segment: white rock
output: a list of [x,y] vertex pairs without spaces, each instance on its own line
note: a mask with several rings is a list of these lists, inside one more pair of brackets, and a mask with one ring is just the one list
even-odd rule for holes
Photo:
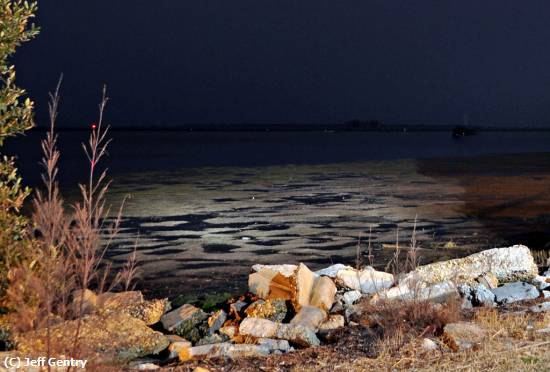
[[264,345],[268,347],[272,352],[276,350],[278,350],[284,352],[288,352],[290,349],[290,345],[288,341],[286,340],[280,340],[264,338],[261,338],[257,340],[257,341],[259,345]]
[[143,363],[145,364],[141,364],[137,365],[135,369],[140,370],[156,370],[160,368],[158,365],[151,363]]
[[268,356],[271,350],[265,345],[241,344],[219,343],[217,344],[211,344],[192,347],[181,352],[180,351],[179,357],[182,362],[195,359],[203,359],[223,357],[234,359],[244,357]]
[[371,267],[367,267],[360,271],[353,269],[346,269],[338,271],[336,278],[338,283],[347,288],[360,291],[364,294],[372,294],[391,287],[394,282],[394,278],[392,274],[375,270]]
[[438,347],[437,343],[432,340],[428,338],[424,338],[422,342],[422,349],[429,351],[438,349]]
[[512,283],[509,283],[497,288],[492,290],[495,295],[495,299],[497,303],[502,304],[507,304],[519,301],[535,299],[539,296],[539,292],[536,287],[530,284],[522,282],[516,282]]
[[538,313],[550,311],[550,302],[544,302],[533,306],[529,309],[531,312]]
[[545,276],[536,276],[532,281],[532,282],[539,290],[543,290],[549,288],[550,288],[550,278],[548,278]]
[[373,302],[375,302],[379,299],[408,301],[413,300],[423,300],[421,301],[429,300],[434,302],[441,303],[448,301],[449,299],[458,297],[459,295],[456,285],[451,281],[447,281],[427,286],[423,283],[419,283],[415,286],[409,285],[400,285],[379,293],[378,296],[373,298]]
[[422,266],[405,276],[400,282],[400,284],[406,284],[410,282],[423,282],[427,284],[431,284],[446,281],[453,281],[457,283],[464,282],[473,282],[479,277],[487,273],[491,273],[501,282],[508,282],[522,280],[530,280],[538,274],[538,269],[533,257],[528,247],[520,245],[516,245],[508,248],[496,248],[480,252],[461,259],[456,259],[434,263],[429,265]]
[[294,317],[289,324],[299,325],[304,326],[316,331],[321,323],[328,317],[325,311],[317,307],[311,306],[303,306],[300,310]]
[[335,264],[325,268],[317,271],[314,273],[320,276],[327,276],[331,278],[336,278],[337,273],[341,270],[353,270],[353,268],[349,266],[342,264]]
[[259,272],[266,269],[277,272],[286,277],[289,277],[294,274],[295,270],[299,267],[297,265],[289,264],[273,265],[269,265],[257,264],[252,266],[252,270],[256,272]]
[[495,306],[495,294],[483,284],[478,284],[473,290],[473,299],[475,303],[482,306],[491,307]]
[[335,314],[334,315],[330,315],[328,319],[319,325],[319,331],[326,331],[344,327],[345,324],[344,315]]
[[254,318],[245,318],[241,323],[239,327],[239,335],[250,336],[261,338],[270,338],[287,340],[302,346],[315,346],[321,344],[311,328],[295,324],[288,324],[276,323],[266,319]]
[[258,318],[252,318],[248,317],[243,320],[239,326],[239,334],[244,335],[249,335],[260,338],[272,338],[276,335],[279,324],[266,319]]
[[360,299],[361,299],[362,295],[360,291],[356,290],[351,290],[353,291],[349,291],[345,292],[342,298],[346,306],[350,306],[352,305]]
[[311,297],[308,305],[314,306],[326,311],[330,310],[334,302],[335,297],[337,290],[336,286],[332,280],[328,277],[317,277],[314,281],[313,287],[311,291]]
[[543,298],[550,298],[550,291],[543,290],[542,293],[543,294]]

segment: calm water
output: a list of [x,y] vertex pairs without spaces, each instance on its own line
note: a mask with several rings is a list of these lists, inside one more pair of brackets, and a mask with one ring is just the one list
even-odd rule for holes
[[[485,133],[455,141],[448,133],[246,133],[122,132],[114,132],[110,155],[106,163],[114,180],[110,200],[116,204],[129,194],[125,209],[122,233],[107,256],[116,264],[123,262],[134,246],[135,238],[139,234],[138,252],[142,273],[144,290],[165,294],[210,290],[239,291],[245,288],[249,266],[255,263],[306,263],[316,269],[334,262],[354,263],[358,246],[362,252],[370,235],[376,266],[383,268],[392,254],[397,235],[407,245],[415,220],[424,262],[464,255],[477,250],[514,243],[525,243],[542,250],[549,241],[550,221],[550,133]],[[86,166],[79,145],[86,133],[61,132],[62,170],[65,194],[73,195],[76,180],[86,176]],[[19,154],[19,164],[27,181],[37,182],[40,133],[9,142],[6,150]]]
[[[112,175],[134,172],[163,171],[192,167],[259,166],[295,164],[327,164],[410,158],[458,157],[488,154],[506,154],[550,152],[550,132],[503,132],[483,133],[458,140],[453,139],[448,132],[379,133],[281,132],[258,133],[254,132],[229,133],[225,132],[210,133],[170,132],[153,131],[147,132],[129,132],[121,131],[112,133],[113,142],[110,148],[110,156],[105,162]],[[19,165],[29,183],[37,182],[38,163],[41,156],[39,142],[44,133],[32,133],[22,138],[10,139],[4,152],[17,154],[20,158]],[[65,180],[73,180],[85,175],[85,158],[80,145],[86,138],[87,132],[62,132],[60,136],[60,146],[63,154],[61,163]]]

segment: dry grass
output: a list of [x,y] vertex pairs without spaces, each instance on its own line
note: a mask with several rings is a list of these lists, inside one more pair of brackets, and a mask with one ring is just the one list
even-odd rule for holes
[[[18,334],[44,328],[48,331],[53,324],[66,319],[77,319],[71,356],[78,357],[80,344],[80,319],[84,312],[84,289],[95,287],[98,292],[111,290],[119,285],[123,289],[130,289],[136,272],[136,259],[135,252],[117,273],[112,273],[111,266],[103,261],[105,253],[118,232],[122,208],[112,223],[108,223],[109,207],[106,198],[110,183],[106,178],[106,172],[97,166],[106,154],[109,142],[108,127],[103,122],[104,111],[108,100],[105,88],[99,108],[99,119],[88,140],[82,147],[89,160],[88,182],[80,184],[81,201],[68,206],[61,196],[57,181],[59,160],[61,155],[57,148],[57,136],[55,129],[59,103],[59,84],[55,92],[49,96],[50,130],[42,143],[44,172],[43,176],[44,190],[37,192],[33,201],[34,212],[32,217],[34,241],[30,260],[10,271],[10,283],[7,296],[13,312],[9,315],[13,333]],[[48,336],[48,355],[55,352],[55,346]]]

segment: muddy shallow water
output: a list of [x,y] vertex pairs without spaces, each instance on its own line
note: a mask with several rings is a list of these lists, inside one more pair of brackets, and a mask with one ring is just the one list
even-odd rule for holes
[[[116,206],[127,194],[122,233],[108,252],[108,258],[121,264],[133,249],[136,237],[141,270],[140,287],[151,296],[211,291],[236,292],[245,289],[249,267],[255,263],[306,263],[314,269],[338,262],[355,264],[358,248],[362,263],[368,263],[365,255],[370,237],[375,266],[383,269],[394,252],[396,241],[406,249],[416,221],[416,236],[421,248],[421,263],[463,255],[483,249],[523,242],[533,248],[541,263],[547,254],[550,240],[550,132],[488,132],[456,141],[447,133],[327,133],[323,132],[235,133],[133,132],[113,132],[114,140],[105,163],[114,181],[110,198]],[[75,192],[75,181],[86,176],[86,165],[79,145],[87,132],[64,132],[60,134],[62,189],[66,198],[71,200]],[[35,185],[39,179],[40,140],[44,134],[37,132],[8,141],[5,152],[19,155],[18,164],[27,183]]]
[[416,237],[420,246],[421,263],[467,255],[478,250],[516,243],[524,243],[541,250],[550,240],[549,232],[550,188],[550,155],[508,155],[457,159],[405,160],[378,161],[320,165],[298,165],[251,167],[217,167],[165,172],[132,174],[118,178],[112,191],[119,200],[129,190],[133,190],[126,205],[122,233],[109,253],[109,258],[120,264],[133,248],[135,235],[139,234],[138,254],[143,275],[141,285],[144,290],[165,294],[212,291],[235,292],[245,289],[249,267],[256,263],[305,263],[314,269],[340,262],[356,265],[358,248],[362,263],[367,263],[366,253],[370,240],[375,266],[383,269],[394,252],[396,241],[406,250],[416,222]]

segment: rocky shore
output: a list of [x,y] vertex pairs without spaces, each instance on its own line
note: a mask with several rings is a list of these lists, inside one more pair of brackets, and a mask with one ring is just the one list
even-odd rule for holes
[[[83,346],[79,352],[80,358],[88,360],[89,365],[102,365],[130,369],[181,368],[192,371],[201,361],[216,360],[229,361],[269,359],[313,352],[335,343],[342,345],[342,341],[362,330],[357,339],[378,333],[385,313],[377,313],[372,309],[395,308],[428,303],[435,309],[442,309],[454,302],[461,313],[474,312],[477,308],[510,310],[510,306],[516,306],[515,313],[543,315],[546,322],[550,313],[550,270],[540,273],[529,249],[523,245],[505,248],[491,249],[467,257],[421,266],[410,272],[395,275],[368,267],[357,269],[339,263],[313,272],[304,264],[254,265],[248,278],[249,292],[218,304],[215,310],[208,312],[189,303],[173,309],[168,299],[145,300],[139,291],[96,294],[88,290],[84,295],[87,315],[82,318],[79,326]],[[433,337],[419,337],[419,350],[447,353],[476,350],[489,334],[488,330],[470,318],[440,325],[440,331],[423,332]],[[4,355],[45,355],[53,339],[59,353],[69,353],[78,321],[72,320],[53,325],[50,329],[22,335],[15,340],[16,349]],[[544,327],[530,330],[532,334],[548,338],[550,331],[550,322]],[[376,352],[365,349],[365,356]]]

